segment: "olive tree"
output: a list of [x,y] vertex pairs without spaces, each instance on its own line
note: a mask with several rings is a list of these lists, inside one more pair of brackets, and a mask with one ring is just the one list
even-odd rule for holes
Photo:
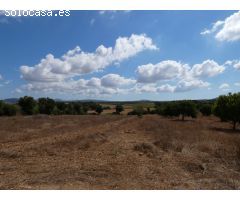
[[213,110],[214,114],[222,120],[220,121],[228,121],[232,122],[233,126],[233,130],[237,129],[236,128],[237,123],[239,123],[240,121],[240,93],[237,93],[233,94],[229,93],[228,95],[223,95],[219,96],[214,105]]
[[184,121],[185,117],[188,116],[193,117],[191,118],[196,118],[197,114],[197,110],[195,105],[192,101],[186,100],[182,101],[172,102],[166,104],[162,111],[162,113],[163,115],[173,117],[173,116],[177,117],[181,116],[182,121]]
[[44,114],[52,114],[53,110],[55,106],[55,101],[53,99],[47,98],[39,98],[38,101],[39,113]]
[[210,116],[212,113],[212,106],[209,104],[203,104],[205,105],[201,105],[199,109],[199,110],[202,114],[202,115],[206,116]]
[[30,115],[35,114],[35,107],[37,106],[37,102],[35,101],[33,97],[27,96],[23,96],[25,97],[21,97],[18,102],[18,104],[21,108],[22,113],[25,114]]

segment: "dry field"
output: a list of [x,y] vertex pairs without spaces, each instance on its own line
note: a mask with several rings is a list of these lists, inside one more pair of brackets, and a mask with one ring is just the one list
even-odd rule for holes
[[125,116],[106,115],[98,116],[20,116],[8,118],[0,117],[0,189],[240,189],[240,133],[230,131],[231,125],[227,123],[220,123],[218,119],[213,117],[206,118],[202,117],[195,120],[189,120],[185,122],[165,118],[155,115],[147,115],[140,118],[136,116]]

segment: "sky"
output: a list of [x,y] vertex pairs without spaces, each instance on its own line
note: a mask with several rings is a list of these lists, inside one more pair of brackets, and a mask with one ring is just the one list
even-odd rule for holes
[[72,99],[130,100],[161,100],[196,99],[207,99],[214,98],[222,94],[240,91],[240,11],[71,11],[70,16],[58,17],[53,16],[35,17],[5,17],[4,11],[0,11],[0,99],[18,97],[29,95],[36,98],[43,97],[59,98],[67,100]]

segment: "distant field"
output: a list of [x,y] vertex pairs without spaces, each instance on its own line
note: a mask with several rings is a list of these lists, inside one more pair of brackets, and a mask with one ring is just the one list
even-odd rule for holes
[[194,120],[189,119],[184,122],[173,119],[164,118],[157,115],[145,115],[141,118],[136,116],[114,115],[50,116],[34,116],[0,117],[0,189],[240,189],[240,132],[231,132],[231,124],[219,122],[216,117],[201,117]]
[[[147,103],[143,102],[144,103],[140,102],[138,103],[124,103],[122,104],[124,108],[124,111],[120,114],[126,115],[134,109],[138,107],[141,107],[145,109],[146,111],[148,107],[151,110],[153,110],[155,104],[152,102]],[[117,104],[116,102],[116,104],[110,103],[101,103],[102,106],[108,106],[112,109],[104,110],[102,114],[111,114],[116,111],[115,108]]]

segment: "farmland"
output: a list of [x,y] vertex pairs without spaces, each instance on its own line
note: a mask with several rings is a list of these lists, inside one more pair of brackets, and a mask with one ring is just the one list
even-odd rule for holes
[[238,130],[233,131],[230,122],[220,122],[219,118],[212,116],[207,117],[201,116],[195,119],[186,117],[185,122],[175,118],[163,117],[159,115],[128,116],[125,112],[130,109],[129,105],[121,115],[111,115],[113,110],[104,111],[101,115],[43,115],[0,117],[0,189],[240,189],[240,134]]

